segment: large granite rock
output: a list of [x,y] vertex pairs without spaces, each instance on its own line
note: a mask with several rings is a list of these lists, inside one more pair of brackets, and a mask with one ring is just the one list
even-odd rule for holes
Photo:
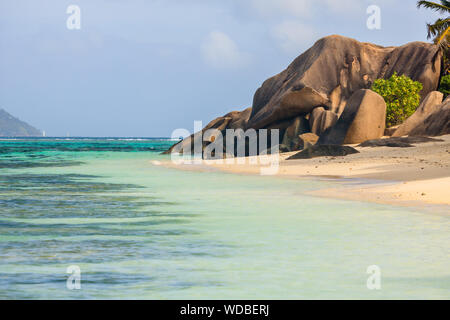
[[398,47],[383,47],[368,43],[364,43],[341,36],[334,35],[320,39],[308,50],[293,61],[286,70],[264,82],[254,95],[253,107],[248,126],[254,128],[263,128],[271,123],[295,116],[313,109],[319,106],[325,106],[338,114],[342,113],[349,98],[359,89],[369,88],[377,78],[388,78],[395,72],[406,75],[423,84],[421,95],[423,99],[428,93],[437,89],[440,76],[442,57],[436,45],[422,42],[414,42]]
[[[222,117],[218,117],[210,122],[200,131],[193,134],[174,145],[162,154],[178,153],[182,154],[186,152],[192,154],[200,154],[205,158],[205,152],[210,144],[216,141],[218,132],[222,137],[220,150],[224,157],[235,156],[240,155],[238,148],[241,142],[244,144],[244,153],[246,156],[251,155],[255,155],[259,150],[261,143],[260,139],[262,136],[258,130],[254,130],[256,137],[254,144],[250,143],[250,139],[242,129],[247,121],[251,111],[251,107],[241,112],[237,111],[231,112]],[[295,119],[288,121],[279,126],[284,126],[284,131],[290,130],[298,135],[309,130],[309,124],[307,120]],[[228,128],[235,130],[234,145],[231,150],[227,150],[227,143],[226,138]],[[271,130],[266,130],[266,138],[265,145],[269,148],[272,144],[272,139]],[[280,137],[273,144],[275,146],[280,144]],[[286,147],[286,152],[291,150]],[[216,129],[211,132],[210,129]],[[196,151],[195,146],[198,146]]]
[[162,154],[178,153],[182,154],[186,150],[190,150],[191,154],[201,150],[194,150],[195,143],[204,147],[206,146],[208,142],[212,142],[214,138],[212,138],[206,134],[208,129],[216,129],[220,131],[226,130],[228,127],[237,121],[244,121],[241,118],[245,111],[241,112],[235,113],[232,112],[223,117],[219,117],[213,120],[206,125],[201,131],[202,132],[195,133],[176,144]]
[[308,120],[303,117],[299,116],[299,117],[294,118],[291,125],[284,131],[284,135],[282,139],[281,144],[285,145],[290,151],[296,151],[301,149],[303,145],[300,140],[299,135],[305,133],[310,132],[310,128]]
[[225,115],[224,117],[228,117],[231,118],[231,119],[227,127],[227,129],[234,129],[245,128],[247,125],[247,123],[251,113],[251,108],[248,108],[242,111],[233,111]]
[[352,144],[364,142],[364,141],[379,138],[383,136],[385,128],[386,108],[386,104],[383,98],[379,95],[371,90],[365,89],[361,89],[354,93],[350,99],[344,111],[336,124],[329,130],[322,135],[319,140],[319,144]]
[[384,135],[387,136],[392,136],[399,127],[401,125],[396,125],[385,129]]
[[[382,78],[387,79],[395,72],[402,74],[422,83],[423,87],[421,94],[422,100],[431,92],[437,89],[441,73],[442,55],[436,45],[422,42],[414,42],[398,47],[384,47],[368,43],[364,43],[342,36],[334,35],[320,39],[309,49],[297,58],[281,73],[266,80],[255,93],[252,107],[240,112],[236,111],[219,118],[213,126],[219,126],[225,118],[232,118],[226,125],[226,129],[279,129],[280,144],[295,118],[300,116],[309,119],[312,132],[321,135],[321,141],[327,138],[326,144],[355,143],[380,137],[382,110],[381,103],[372,98],[372,102],[360,108],[354,101],[348,101],[361,89],[369,89],[376,79]],[[334,127],[345,121],[345,135]],[[353,99],[362,99],[360,92]],[[373,102],[377,106],[374,111],[370,106]],[[338,133],[337,137],[331,137],[330,132]],[[184,141],[179,144],[191,143]],[[368,121],[374,116],[374,121]],[[190,140],[195,138],[191,135]]]
[[338,114],[332,111],[325,110],[323,107],[318,107],[311,112],[309,120],[311,128],[311,132],[319,136],[326,131],[336,124],[338,120]]
[[443,97],[443,93],[436,91],[434,91],[429,93],[423,101],[415,112],[403,122],[393,134],[392,137],[397,137],[409,135],[411,131],[425,121],[425,119],[433,113],[441,108]]
[[435,108],[438,109],[428,116],[423,122],[419,124],[412,130],[409,133],[410,136],[438,136],[443,135],[450,134],[450,96],[444,102],[444,103]]
[[299,136],[300,143],[299,146],[299,150],[314,146],[317,142],[319,138],[316,134],[312,133],[304,133]]

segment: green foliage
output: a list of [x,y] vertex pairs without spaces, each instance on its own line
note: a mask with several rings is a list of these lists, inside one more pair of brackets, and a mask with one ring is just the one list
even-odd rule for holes
[[443,14],[448,13],[450,13],[450,1],[444,0],[440,0],[440,3],[430,1],[426,1],[422,0],[417,2],[417,7],[419,8],[423,6],[424,7],[428,9],[430,9]]
[[443,76],[440,83],[439,91],[443,93],[445,99],[450,93],[450,75],[445,75],[447,76]]
[[381,95],[384,99],[387,105],[386,118],[386,128],[400,124],[415,112],[420,102],[420,97],[419,93],[423,87],[421,83],[413,80],[405,75],[398,76],[396,72],[388,79],[377,79],[373,84],[371,89]]

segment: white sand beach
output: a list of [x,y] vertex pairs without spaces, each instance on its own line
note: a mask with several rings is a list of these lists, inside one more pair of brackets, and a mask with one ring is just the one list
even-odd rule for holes
[[[322,177],[344,182],[335,188],[324,190],[315,191],[311,194],[320,196],[403,205],[433,204],[450,205],[450,135],[435,137],[443,142],[431,142],[416,144],[411,148],[369,147],[364,148],[353,146],[361,153],[340,157],[326,157],[298,160],[285,160],[289,157],[296,152],[280,154],[279,170],[275,177],[295,178]],[[169,162],[162,165],[187,170],[218,170],[238,174],[252,174],[259,175],[261,166],[249,163],[251,158],[246,158],[246,164],[226,164],[216,160],[203,161],[201,165],[177,165]]]

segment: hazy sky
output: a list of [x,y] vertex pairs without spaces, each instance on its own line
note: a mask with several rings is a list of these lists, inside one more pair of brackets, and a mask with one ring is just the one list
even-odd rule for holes
[[[201,120],[205,123],[232,110],[241,110],[251,105],[254,92],[265,79],[280,72],[297,56],[309,47],[321,36],[339,34],[383,45],[400,45],[415,40],[426,41],[425,23],[435,20],[437,15],[425,9],[417,10],[415,0],[160,0],[0,0],[0,106],[21,119],[46,132],[48,136],[64,136],[68,133],[72,136],[170,136],[173,129],[182,128],[192,130],[194,120]],[[381,30],[369,30],[366,25],[368,5],[377,4],[381,9]],[[69,16],[66,12],[69,5],[78,5],[81,10],[81,30],[69,30],[65,23]]]

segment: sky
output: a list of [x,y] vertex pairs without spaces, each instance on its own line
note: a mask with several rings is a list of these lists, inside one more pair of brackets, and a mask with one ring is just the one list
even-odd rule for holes
[[[47,136],[136,137],[169,137],[175,129],[184,128],[192,132],[194,121],[202,121],[205,126],[210,120],[234,110],[243,110],[251,105],[254,93],[264,80],[282,71],[292,60],[314,44],[316,40],[327,35],[338,34],[385,46],[400,45],[413,41],[427,41],[425,23],[434,21],[439,15],[428,10],[416,8],[416,0],[70,0],[0,0],[0,108],[46,132]],[[372,5],[380,7],[381,29],[369,29],[367,8]],[[80,29],[68,29],[67,22],[73,12],[66,13],[70,5],[76,5],[80,10]]]

